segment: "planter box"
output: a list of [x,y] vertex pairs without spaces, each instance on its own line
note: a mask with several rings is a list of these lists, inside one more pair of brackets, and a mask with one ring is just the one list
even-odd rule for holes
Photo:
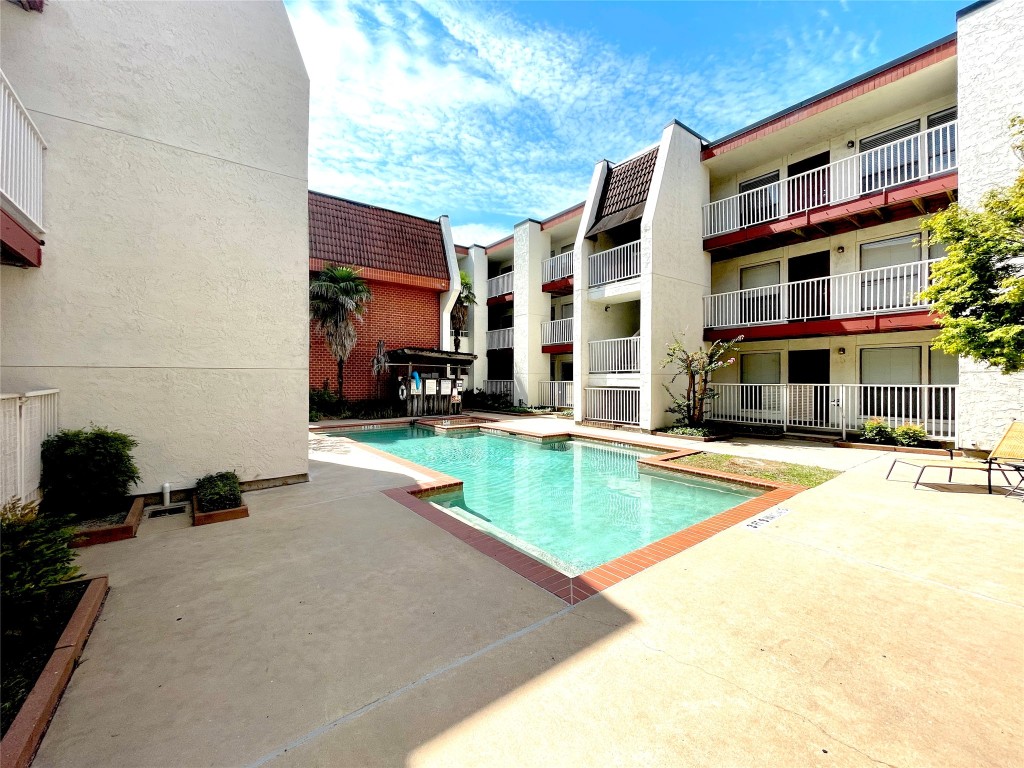
[[58,641],[50,658],[0,743],[0,763],[7,768],[24,768],[30,765],[70,679],[101,610],[108,590],[108,576],[100,575],[86,580],[89,584]]
[[198,526],[249,517],[248,506],[244,505],[235,508],[205,512],[200,511],[197,495],[193,494],[192,500],[193,518],[193,526]]
[[849,442],[837,441],[833,444],[837,447],[857,449],[874,450],[903,453],[913,453],[946,457],[964,457],[963,452],[958,450],[935,448],[924,448]]
[[140,496],[134,499],[123,523],[88,529],[78,531],[70,546],[78,548],[128,539],[135,537],[143,515],[144,498]]
[[677,439],[698,442],[714,442],[727,440],[733,437],[728,434],[724,434],[705,437],[674,434],[662,431],[655,431],[650,434]]

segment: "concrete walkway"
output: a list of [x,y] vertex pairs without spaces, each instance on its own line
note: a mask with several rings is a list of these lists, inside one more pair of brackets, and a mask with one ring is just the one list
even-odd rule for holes
[[408,484],[408,472],[356,447],[311,464],[311,483],[247,494],[249,520],[176,530],[81,551],[86,571],[110,573],[113,590],[36,761],[36,766],[208,766],[781,765],[1004,766],[1024,764],[1024,506],[1020,501],[981,494],[940,492],[882,480],[892,456],[867,453],[847,474],[787,501],[788,512],[763,528],[734,527],[571,608],[382,495],[380,489]]

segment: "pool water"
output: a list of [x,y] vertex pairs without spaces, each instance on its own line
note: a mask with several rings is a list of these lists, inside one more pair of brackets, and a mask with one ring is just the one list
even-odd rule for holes
[[427,428],[407,427],[340,434],[464,481],[462,491],[429,496],[426,500],[568,575],[575,576],[749,500],[761,492],[748,487],[681,476],[640,472],[636,460],[654,452],[578,440],[543,443],[512,437],[475,432],[441,436]]

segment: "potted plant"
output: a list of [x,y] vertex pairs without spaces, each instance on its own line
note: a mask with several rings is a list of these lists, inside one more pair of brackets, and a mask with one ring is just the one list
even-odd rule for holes
[[248,507],[243,504],[239,480],[237,474],[231,470],[205,476],[197,480],[195,493],[193,497],[193,525],[201,525],[248,517]]

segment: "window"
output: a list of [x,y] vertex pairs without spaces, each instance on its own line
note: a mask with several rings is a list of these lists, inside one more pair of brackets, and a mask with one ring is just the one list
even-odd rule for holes
[[919,132],[920,121],[916,120],[863,139],[859,142],[861,182],[861,193],[865,194],[918,178]]
[[952,124],[957,118],[957,107],[955,106],[927,116],[928,138],[928,150],[929,174],[942,173],[956,167],[956,127]]
[[889,421],[890,425],[896,425],[910,421],[920,423],[922,400],[920,389],[913,385],[921,384],[921,346],[908,347],[866,348],[860,351],[860,386],[859,408],[862,419],[878,418]]
[[741,295],[739,311],[741,324],[747,324],[771,322],[779,322],[781,318],[779,302],[780,261],[740,269],[740,284],[742,290],[755,289]]
[[573,308],[574,306],[572,302],[568,302],[561,305],[561,319],[568,319],[573,317]]
[[924,287],[927,279],[927,266],[920,263],[922,252],[920,241],[922,235],[916,233],[909,235],[860,245],[860,270],[870,270],[860,277],[860,311],[882,311],[911,308],[917,305],[917,296]]
[[562,246],[559,252],[560,254],[564,254],[573,251],[574,247],[574,243],[569,243],[569,244]]
[[779,213],[778,200],[778,190],[779,172],[777,170],[739,183],[740,201],[740,226],[748,226],[777,218]]
[[[740,375],[741,383],[751,385],[779,385],[781,381],[781,354],[777,352],[740,354]],[[741,408],[746,411],[777,412],[781,407],[781,386],[749,386],[741,388]]]
[[933,385],[958,385],[959,360],[956,356],[950,355],[940,350],[929,349],[929,383]]

